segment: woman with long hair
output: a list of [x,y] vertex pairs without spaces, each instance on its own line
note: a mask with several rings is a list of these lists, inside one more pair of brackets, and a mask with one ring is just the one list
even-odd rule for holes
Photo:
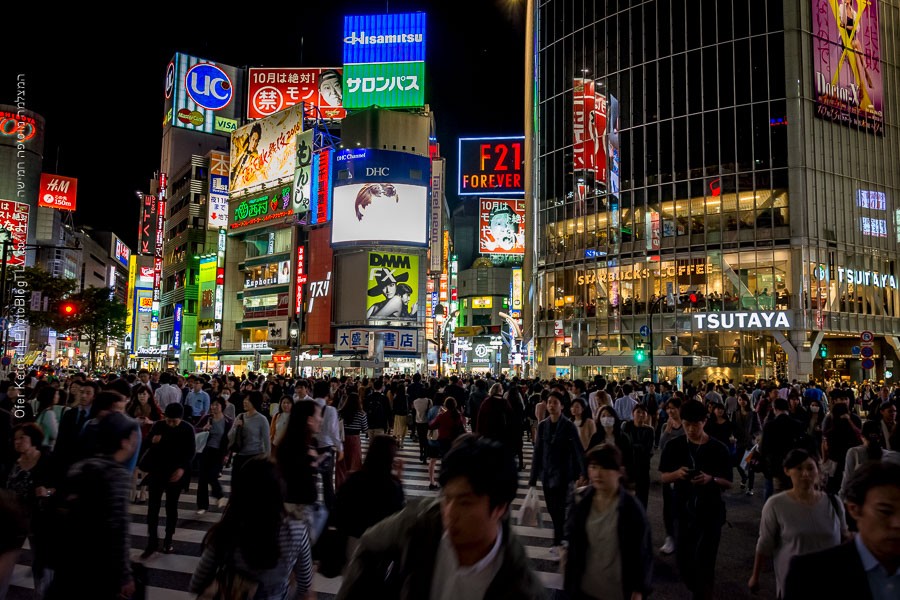
[[229,444],[234,444],[236,449],[233,454],[232,489],[240,478],[240,472],[242,465],[252,458],[260,455],[268,457],[271,451],[271,444],[269,436],[269,424],[267,419],[261,411],[263,402],[262,392],[252,391],[243,398],[244,412],[237,416],[229,433]]
[[291,396],[283,395],[278,405],[278,410],[272,418],[270,429],[270,440],[273,448],[277,448],[284,436],[287,429],[294,401]]
[[597,428],[595,423],[591,416],[583,399],[579,397],[574,399],[571,406],[572,420],[578,430],[580,440],[585,451],[590,447],[590,441],[597,432]]
[[817,399],[811,399],[808,406],[809,416],[806,426],[806,433],[813,441],[814,448],[816,449],[817,458],[820,458],[819,454],[823,438],[823,425],[826,413],[821,401]]
[[512,410],[514,418],[509,427],[509,431],[511,448],[517,457],[519,470],[524,470],[524,447],[523,432],[528,427],[527,423],[524,400],[518,385],[513,383],[506,393],[506,398]]
[[197,492],[197,515],[203,515],[209,507],[209,494],[212,487],[212,496],[217,498],[217,504],[220,508],[225,506],[226,501],[219,479],[228,449],[227,441],[230,430],[234,421],[224,415],[225,401],[219,397],[210,402],[209,413],[201,418],[197,425],[197,432],[204,431],[208,433],[206,444],[200,456],[199,477]]
[[747,495],[753,495],[755,472],[748,463],[746,471],[741,467],[741,462],[746,451],[752,448],[761,432],[761,428],[758,416],[752,408],[749,396],[745,393],[741,393],[738,397],[738,408],[731,417],[734,424],[734,433],[736,440],[735,460],[737,469],[742,481],[741,489],[746,491]]
[[224,566],[226,572],[240,574],[246,583],[244,591],[255,600],[280,600],[303,596],[311,586],[313,569],[308,531],[304,521],[290,519],[285,510],[282,489],[274,464],[267,460],[258,458],[245,461],[241,475],[243,485],[234,489],[221,519],[207,534],[203,543],[203,553],[190,582],[189,591],[195,594],[202,594],[214,583],[219,568]]
[[[139,383],[131,389],[131,398],[125,408],[125,413],[136,420],[140,426],[141,436],[138,458],[142,457],[150,447],[148,435],[153,425],[164,418],[163,413],[155,399],[152,388],[147,385]],[[144,502],[147,498],[147,492],[146,485],[140,485],[146,475],[137,468],[132,472],[133,487],[132,496],[136,502]]]
[[316,402],[309,400],[302,400],[295,403],[292,409],[292,417],[288,423],[287,429],[280,445],[276,448],[275,459],[281,477],[285,484],[285,500],[290,508],[294,505],[301,506],[314,505],[319,497],[316,487],[317,477],[317,464],[319,457],[315,436],[318,433],[322,418],[322,411]]
[[862,429],[862,445],[850,448],[846,454],[844,471],[840,493],[841,498],[846,497],[849,481],[858,468],[868,462],[875,462],[882,461],[900,464],[900,452],[893,451],[884,447],[881,432],[881,422],[876,420],[869,420],[864,423]]
[[853,447],[862,443],[861,437],[852,421],[848,405],[843,403],[837,403],[832,408],[832,419],[828,430],[824,432],[824,437],[822,445],[822,455],[824,460],[834,462],[834,472],[829,476],[825,491],[831,494],[837,493],[841,488],[845,466],[845,462],[848,451]]
[[819,490],[817,485],[820,479],[819,465],[816,459],[805,450],[793,449],[785,458],[783,464],[784,471],[791,478],[792,488],[769,497],[763,508],[753,570],[748,585],[752,592],[758,590],[760,573],[766,558],[773,557],[777,596],[782,597],[790,559],[795,556],[826,549],[840,544],[843,538],[848,537],[844,508],[839,501]]
[[[335,489],[339,488],[351,473],[360,469],[362,464],[361,435],[368,431],[368,421],[366,413],[362,408],[361,400],[359,394],[351,392],[347,397],[345,404],[339,411],[344,429],[344,459],[336,462]],[[361,391],[366,388],[360,387]]]
[[636,498],[626,491],[622,484],[622,455],[615,446],[605,444],[589,449],[586,457],[589,485],[576,491],[571,498],[566,523],[566,539],[570,541],[564,574],[564,588],[574,600],[588,600],[596,598],[618,598],[627,599],[642,598],[649,593],[653,560],[650,525],[643,508]]
[[43,443],[43,447],[52,452],[58,433],[58,420],[54,408],[58,400],[58,390],[50,386],[45,386],[36,394],[37,405],[35,422],[41,429],[44,435]]
[[401,482],[403,462],[398,456],[398,442],[389,435],[375,435],[370,442],[366,457],[361,469],[349,476],[337,494],[333,523],[341,536],[347,539],[347,548],[346,557],[349,559],[356,547],[358,540],[367,529],[402,509],[405,503],[405,498]]
[[438,458],[443,458],[450,449],[455,439],[466,432],[463,417],[457,409],[456,399],[451,396],[446,396],[442,406],[436,406],[438,412],[429,423],[429,429],[437,431],[437,451],[432,453],[429,458],[428,470],[429,478],[429,489],[434,491],[438,488],[434,476],[435,469]]

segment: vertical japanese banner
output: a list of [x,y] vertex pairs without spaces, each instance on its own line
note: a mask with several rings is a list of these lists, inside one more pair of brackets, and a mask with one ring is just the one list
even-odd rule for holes
[[814,77],[814,91],[816,99],[816,114],[820,118],[859,127],[867,131],[884,135],[884,89],[882,76],[878,8],[879,2],[870,0],[812,0],[812,20]]
[[5,258],[7,266],[20,266],[25,264],[26,256],[25,246],[27,241],[30,205],[24,203],[13,201],[0,200],[0,228],[5,229],[10,232],[10,240]]
[[431,192],[431,207],[429,236],[430,260],[429,272],[436,273],[441,272],[444,258],[439,250],[442,242],[443,216],[444,172],[444,158],[433,158],[432,163]]
[[295,214],[303,214],[308,212],[311,206],[314,174],[313,165],[313,129],[309,129],[297,135],[296,148],[296,165],[294,179],[294,192],[293,205]]

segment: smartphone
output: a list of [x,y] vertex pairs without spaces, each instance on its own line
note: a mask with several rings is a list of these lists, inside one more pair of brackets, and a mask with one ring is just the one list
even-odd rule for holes
[[692,469],[688,471],[687,476],[687,480],[691,480],[700,475],[701,471],[698,469]]

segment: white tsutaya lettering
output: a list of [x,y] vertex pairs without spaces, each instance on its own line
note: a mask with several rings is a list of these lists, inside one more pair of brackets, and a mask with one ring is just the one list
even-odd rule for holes
[[760,319],[759,313],[751,313],[748,320],[747,325],[748,328],[761,328],[762,326]]

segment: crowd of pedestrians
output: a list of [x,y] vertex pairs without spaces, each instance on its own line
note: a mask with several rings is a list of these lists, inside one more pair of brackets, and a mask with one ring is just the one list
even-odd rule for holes
[[[558,561],[567,597],[642,599],[652,594],[655,547],[647,514],[656,457],[665,535],[658,553],[674,554],[679,576],[694,599],[713,598],[722,527],[727,523],[725,495],[739,476],[741,492],[752,495],[757,473],[766,480],[755,555],[747,557],[748,588],[756,591],[772,563],[777,597],[787,600],[830,597],[897,598],[900,593],[900,434],[896,421],[900,390],[880,387],[760,381],[748,386],[716,381],[684,386],[604,379],[547,381],[453,376],[445,379],[413,377],[299,379],[251,374],[240,377],[141,372],[60,377],[37,373],[0,382],[0,598],[4,596],[17,554],[28,539],[36,598],[58,598],[76,588],[92,598],[130,598],[143,583],[130,558],[129,503],[147,503],[147,544],[140,557],[175,552],[180,496],[197,477],[196,516],[221,509],[221,520],[209,531],[188,591],[202,595],[213,588],[258,599],[305,598],[316,569],[324,576],[344,575],[338,598],[543,598],[545,593],[512,526],[511,510],[521,472],[535,492],[539,483],[553,531],[551,560]],[[438,499],[407,503],[399,449],[415,447]],[[846,595],[833,596],[821,573],[837,573]],[[218,479],[230,465],[232,489],[227,496]],[[165,497],[165,525],[162,543],[157,530]],[[533,446],[532,464],[525,464],[524,444]]]

